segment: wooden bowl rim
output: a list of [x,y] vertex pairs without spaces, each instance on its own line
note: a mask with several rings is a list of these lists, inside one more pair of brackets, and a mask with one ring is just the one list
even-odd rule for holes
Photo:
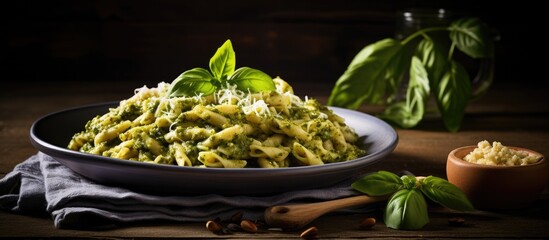
[[[524,151],[541,156],[541,158],[538,162],[530,164],[524,165],[516,165],[512,166],[504,165],[489,165],[483,164],[473,163],[463,160],[463,157],[473,150],[478,146],[475,145],[471,145],[469,146],[465,146],[457,148],[451,151],[448,156],[448,160],[459,166],[463,167],[476,168],[499,169],[527,168],[531,168],[538,167],[546,163],[546,159],[544,155],[536,151],[529,149],[520,147],[510,146],[505,146],[511,149],[520,151]],[[461,157],[454,155],[458,152],[461,152],[467,150],[465,149],[470,149],[466,154]]]

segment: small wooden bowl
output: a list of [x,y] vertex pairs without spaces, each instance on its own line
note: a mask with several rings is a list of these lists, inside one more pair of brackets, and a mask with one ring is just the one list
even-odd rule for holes
[[547,185],[549,180],[549,163],[543,155],[537,152],[527,149],[516,147],[508,147],[515,150],[525,151],[542,156],[541,160],[533,164],[518,166],[496,166],[471,163],[462,159],[478,146],[466,146],[454,150],[449,153],[446,166],[447,179],[453,184],[464,191],[476,209],[517,209],[526,207],[537,198]]

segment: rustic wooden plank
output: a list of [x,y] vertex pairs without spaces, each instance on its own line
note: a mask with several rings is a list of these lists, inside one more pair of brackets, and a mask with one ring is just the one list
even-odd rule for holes
[[344,26],[312,23],[289,24],[281,23],[126,23],[111,22],[113,23],[46,23],[18,24],[7,28],[6,32],[10,36],[8,55],[9,75],[28,81],[48,80],[52,79],[68,81],[80,80],[93,81],[117,81],[121,79],[154,83],[160,81],[171,81],[182,72],[193,67],[207,68],[208,61],[218,47],[227,39],[231,39],[237,53],[237,66],[249,66],[260,69],[273,76],[280,76],[291,81],[320,82],[332,85],[337,79],[357,52],[368,43],[392,35],[392,29],[381,25],[348,24]]
[[[379,39],[393,36],[397,11],[412,7],[438,8],[445,7],[454,12],[456,16],[477,16],[488,22],[503,38],[496,46],[497,65],[495,78],[501,81],[514,81],[543,82],[542,78],[529,69],[536,69],[540,65],[526,60],[538,52],[539,38],[528,39],[531,44],[523,44],[521,36],[528,36],[538,28],[541,22],[529,15],[520,19],[521,11],[509,7],[493,12],[491,4],[481,4],[475,1],[446,2],[432,1],[419,2],[401,1],[364,1],[352,0],[339,3],[323,0],[314,3],[297,1],[267,1],[259,5],[251,0],[211,3],[166,0],[156,4],[145,1],[73,1],[59,0],[51,2],[31,1],[11,1],[5,10],[3,29],[7,40],[1,46],[7,76],[13,76],[30,81],[58,80],[71,81],[76,79],[109,81],[123,79],[156,82],[160,80],[172,80],[182,71],[195,66],[204,66],[212,52],[227,38],[234,39],[240,63],[262,69],[273,75],[280,75],[294,81],[306,81],[333,84],[345,69],[352,58],[362,47]],[[508,9],[516,17],[509,19]]]
[[[433,239],[452,238],[456,239],[467,238],[543,238],[547,237],[546,227],[549,226],[549,221],[546,217],[549,199],[543,197],[531,207],[525,210],[520,210],[496,212],[480,211],[469,213],[456,213],[434,206],[430,208],[430,223],[420,230],[414,231],[405,231],[389,229],[383,223],[380,211],[367,214],[329,214],[314,221],[308,226],[316,226],[319,230],[319,238],[335,239],[378,238],[426,238]],[[11,214],[0,211],[0,237],[42,237],[55,238],[59,237],[70,238],[113,238],[120,239],[143,238],[181,238],[204,239],[240,239],[244,238],[265,239],[280,239],[297,238],[301,231],[289,231],[285,232],[275,231],[254,234],[244,233],[238,233],[227,235],[216,235],[206,230],[204,223],[189,223],[155,222],[143,223],[111,230],[94,231],[72,230],[64,230],[56,229],[50,219],[45,218]],[[363,230],[358,228],[359,221],[367,217],[375,217],[379,222],[370,230]],[[453,217],[460,217],[465,219],[465,224],[460,227],[448,226],[448,220]]]
[[[263,1],[259,4],[252,0],[236,0],[228,2],[220,1],[212,2],[165,0],[157,1],[153,4],[145,0],[92,1],[88,0],[75,2],[68,0],[58,0],[47,2],[36,0],[29,1],[18,1],[8,3],[12,10],[5,13],[13,19],[24,21],[42,20],[57,21],[69,19],[75,19],[81,21],[99,20],[118,21],[216,21],[231,19],[239,21],[260,20],[284,20],[289,21],[320,20],[324,19],[328,21],[381,21],[392,18],[394,11],[409,8],[449,8],[459,13],[464,12],[474,13],[483,16],[492,16],[499,13],[483,11],[493,6],[472,0],[466,0],[458,2],[429,0],[420,2],[375,0],[371,1],[349,0],[338,2],[327,0],[308,1],[274,0]],[[511,6],[501,5],[501,10],[508,10]]]

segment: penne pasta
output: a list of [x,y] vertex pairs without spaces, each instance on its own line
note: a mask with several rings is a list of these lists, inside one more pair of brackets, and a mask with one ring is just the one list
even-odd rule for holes
[[332,162],[347,161],[364,155],[365,151],[354,144],[359,139],[355,132],[344,123],[344,119],[338,116],[325,106],[310,98],[303,100],[293,94],[293,88],[281,78],[274,78],[276,90],[254,93],[241,91],[230,85],[208,96],[179,97],[168,98],[167,94],[170,84],[160,82],[156,88],[143,87],[137,90],[133,96],[121,101],[119,105],[103,115],[90,119],[83,131],[75,134],[67,146],[71,149],[120,159],[160,164],[169,164],[186,167],[242,168],[246,167],[277,168],[310,165],[319,165]]

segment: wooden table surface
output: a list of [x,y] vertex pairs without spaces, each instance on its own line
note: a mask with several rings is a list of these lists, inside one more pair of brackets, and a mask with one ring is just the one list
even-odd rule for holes
[[[397,129],[399,143],[395,151],[384,160],[372,166],[371,171],[380,170],[397,171],[408,170],[418,175],[433,175],[445,178],[445,165],[447,154],[456,147],[476,144],[479,140],[499,141],[506,145],[520,146],[536,150],[549,157],[549,105],[546,97],[547,87],[495,82],[486,96],[468,106],[462,129],[456,133],[447,132],[439,119],[425,120],[415,129]],[[470,213],[458,213],[434,206],[430,207],[430,223],[421,230],[407,231],[388,229],[378,217],[378,223],[372,230],[359,230],[358,222],[369,215],[363,214],[343,214],[323,216],[310,224],[318,227],[320,239],[335,238],[470,238],[549,238],[549,194],[546,189],[539,199],[526,209],[507,211],[478,211]],[[129,97],[137,86],[127,82],[116,83],[114,88],[105,88],[103,83],[62,82],[58,83],[12,83],[0,89],[0,177],[6,175],[16,165],[36,153],[29,140],[29,129],[33,121],[45,114],[66,108],[93,103],[123,99]],[[158,222],[132,225],[117,229],[100,231],[89,231],[56,229],[51,218],[31,217],[0,211],[0,238],[22,237],[57,238],[107,238],[111,239],[138,238],[177,238],[210,239],[214,238],[299,239],[299,232],[281,232],[277,231],[255,234],[237,233],[229,235],[216,235],[206,230],[205,223]],[[295,85],[296,94],[317,98],[325,104],[331,86]],[[466,220],[463,226],[457,227],[448,225],[448,220],[453,217],[461,217]],[[360,110],[374,115],[380,109],[375,107],[364,107]]]

